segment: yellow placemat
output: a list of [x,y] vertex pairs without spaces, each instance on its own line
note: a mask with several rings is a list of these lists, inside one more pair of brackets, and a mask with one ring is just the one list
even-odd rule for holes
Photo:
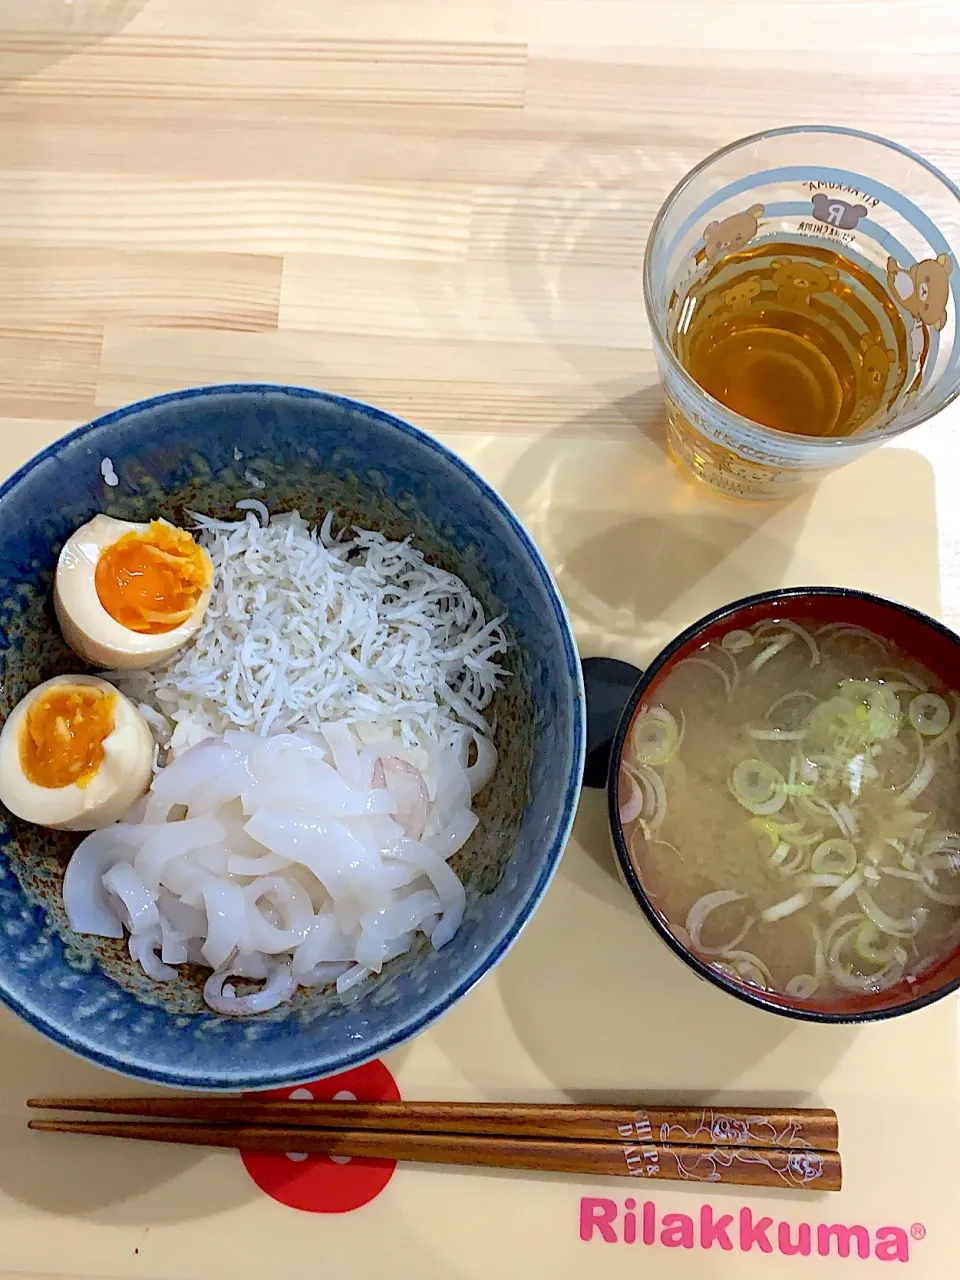
[[[955,1151],[960,1149],[957,1002],[952,999],[909,1017],[860,1029],[800,1025],[744,1006],[695,978],[653,935],[613,870],[600,794],[587,793],[557,879],[537,915],[503,964],[435,1028],[385,1060],[406,1098],[619,1098],[832,1105],[840,1114],[847,1186],[832,1196],[630,1181],[401,1168],[375,1200],[356,1212],[323,1215],[289,1209],[261,1193],[236,1155],[37,1135],[25,1131],[23,1101],[29,1093],[139,1092],[139,1088],[79,1062],[4,1015],[0,1019],[0,1276],[34,1280],[40,1277],[250,1280],[313,1270],[361,1280],[392,1276],[422,1280],[601,1280],[645,1274],[662,1280],[886,1274],[887,1261],[906,1259],[906,1275],[945,1280],[956,1264]],[[546,553],[573,614],[583,654],[606,653],[643,662],[683,626],[721,602],[778,584],[823,583],[863,586],[935,612],[939,603],[933,477],[926,462],[910,451],[883,451],[838,474],[802,503],[778,509],[736,505],[680,480],[650,441],[598,441],[448,436],[505,495]],[[8,469],[32,450],[7,434],[0,460]]]

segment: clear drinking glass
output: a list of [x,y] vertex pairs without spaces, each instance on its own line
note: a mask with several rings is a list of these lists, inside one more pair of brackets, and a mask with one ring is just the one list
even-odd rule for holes
[[[644,293],[667,410],[669,443],[673,457],[697,477],[732,496],[778,500],[937,413],[960,392],[960,335],[957,294],[960,283],[960,190],[931,164],[896,144],[865,133],[827,126],[800,126],[769,131],[738,141],[702,161],[671,193],[654,223],[644,261]],[[721,288],[728,262],[732,284],[721,305],[743,309],[783,298],[833,328],[857,373],[844,435],[798,435],[750,420],[707,393],[684,368],[676,350],[698,304],[698,284]],[[744,269],[759,270],[744,283]]]

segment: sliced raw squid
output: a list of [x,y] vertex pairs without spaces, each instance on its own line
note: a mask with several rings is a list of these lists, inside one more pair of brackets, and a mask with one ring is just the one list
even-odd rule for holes
[[321,734],[281,734],[265,739],[250,731],[234,730],[181,752],[160,772],[130,821],[91,834],[77,847],[64,878],[64,897],[69,920],[77,931],[118,938],[128,931],[130,953],[151,979],[169,981],[186,961],[207,965],[213,971],[203,990],[207,1004],[219,1013],[242,1017],[264,1012],[291,998],[298,988],[335,984],[344,996],[412,947],[419,932],[437,949],[449,942],[461,924],[467,902],[463,885],[447,860],[464,846],[479,824],[470,797],[488,781],[496,764],[496,748],[479,733],[464,729],[440,747],[411,749],[397,732],[385,727],[368,743],[350,725],[327,725]]

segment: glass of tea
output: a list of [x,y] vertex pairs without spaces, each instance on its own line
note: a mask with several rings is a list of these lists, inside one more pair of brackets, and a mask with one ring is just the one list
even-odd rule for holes
[[704,160],[671,193],[654,223],[644,262],[644,292],[667,409],[669,447],[675,459],[700,479],[735,497],[777,500],[932,416],[957,396],[960,386],[960,333],[957,298],[960,276],[960,189],[918,155],[879,137],[830,126],[800,126],[769,131],[738,141]]

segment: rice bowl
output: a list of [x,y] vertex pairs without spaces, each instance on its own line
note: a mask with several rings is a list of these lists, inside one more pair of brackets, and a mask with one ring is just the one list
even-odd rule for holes
[[[92,1059],[142,1078],[198,1088],[263,1088],[345,1069],[398,1044],[460,998],[505,951],[546,890],[572,819],[583,764],[582,690],[576,649],[556,588],[528,537],[491,489],[441,446],[388,416],[337,398],[279,388],[215,388],[159,399],[110,416],[59,443],[7,483],[0,504],[0,537],[10,647],[2,662],[7,707],[39,678],[61,673],[67,661],[47,612],[52,549],[95,509],[134,521],[161,516],[182,525],[191,510],[219,520],[237,520],[236,502],[263,502],[317,524],[333,509],[345,526],[371,530],[396,543],[409,538],[431,563],[463,580],[490,620],[509,618],[509,650],[501,659],[509,676],[489,704],[501,766],[477,800],[478,828],[450,862],[465,890],[463,920],[454,939],[436,951],[423,933],[406,956],[388,961],[352,1001],[337,998],[335,990],[300,992],[291,1004],[263,1014],[256,1026],[203,1010],[203,972],[186,972],[176,980],[156,985],[140,973],[120,941],[95,941],[72,932],[59,901],[63,868],[76,841],[10,821],[4,833],[9,898],[0,901],[23,924],[19,943],[0,942],[0,995],[40,1030]],[[108,456],[120,484],[105,486],[99,462]],[[253,494],[245,472],[255,474],[265,487]],[[57,504],[46,495],[56,485]]]

